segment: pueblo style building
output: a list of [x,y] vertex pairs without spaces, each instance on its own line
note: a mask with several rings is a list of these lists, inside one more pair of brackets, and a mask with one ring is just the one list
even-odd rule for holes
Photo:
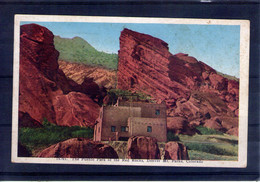
[[166,142],[167,138],[166,117],[166,107],[165,103],[158,104],[154,103],[137,102],[121,101],[118,100],[117,104],[113,106],[103,106],[100,111],[100,114],[97,120],[96,124],[94,128],[94,141],[116,141],[121,140],[126,141],[129,137],[134,136],[147,136],[154,137],[160,142]]

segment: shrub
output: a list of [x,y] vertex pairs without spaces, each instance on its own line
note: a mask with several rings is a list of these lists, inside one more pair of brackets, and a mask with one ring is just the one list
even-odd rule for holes
[[133,93],[127,90],[116,89],[113,89],[109,90],[107,94],[108,94],[110,98],[109,105],[117,103],[116,102],[118,97],[121,97],[126,100],[139,101],[143,101],[154,102],[151,97],[151,96],[148,95],[144,93],[140,92]]
[[53,144],[66,140],[70,138],[80,137],[89,138],[93,138],[93,129],[84,127],[76,126],[69,127],[67,126],[58,126],[49,122],[44,117],[43,122],[43,127],[41,128],[20,128],[19,131],[19,142],[31,150],[34,150],[41,147],[47,147]]
[[167,141],[180,141],[180,138],[172,132],[170,131],[168,131],[167,134]]
[[197,131],[198,129],[199,131],[202,135],[223,135],[223,133],[219,131],[209,128],[201,126],[196,127]]
[[90,128],[86,128],[82,129],[74,131],[71,133],[73,139],[75,137],[76,139],[76,137],[91,138],[93,137],[93,130]]
[[48,119],[44,117],[42,123],[43,127],[46,127],[44,128],[55,126],[55,124],[51,123],[47,120]]

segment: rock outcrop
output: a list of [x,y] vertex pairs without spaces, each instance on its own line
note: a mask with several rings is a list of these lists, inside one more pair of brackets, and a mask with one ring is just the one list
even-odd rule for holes
[[[30,24],[26,25],[22,25],[20,32],[20,66],[19,89],[19,125],[28,125],[40,126],[45,117],[49,122],[57,124],[57,120],[64,125],[80,125],[87,126],[83,123],[78,123],[83,120],[92,125],[95,121],[96,114],[99,110],[99,106],[90,99],[87,92],[80,94],[80,99],[88,102],[72,104],[68,102],[62,107],[58,107],[57,104],[61,104],[59,101],[63,98],[70,98],[78,94],[68,94],[72,91],[77,91],[83,87],[72,80],[68,80],[62,70],[59,69],[58,60],[58,53],[53,44],[53,33],[46,28],[35,24]],[[86,108],[90,108],[93,113],[89,116],[84,115],[85,118],[76,123],[71,122],[67,124],[64,120],[61,113],[70,113],[70,118],[80,118],[74,114],[83,113]],[[76,112],[72,112],[70,106],[75,110],[76,104],[77,106]],[[86,85],[83,89],[87,90]],[[27,123],[31,121],[31,124]]]
[[53,100],[53,104],[54,110],[56,114],[56,124],[62,126],[75,126],[73,125],[82,126],[87,126],[94,127],[94,122],[92,121],[95,121],[99,114],[99,110],[95,109],[99,107],[98,104],[94,103],[93,102],[90,98],[85,95],[85,94],[77,92],[70,92],[69,94],[65,95],[60,95],[56,96]]
[[173,55],[169,52],[167,43],[161,40],[148,35],[132,31],[128,29],[124,29],[121,33],[120,40],[120,44],[118,68],[118,83],[117,87],[120,89],[134,91],[141,91],[151,96],[159,102],[166,101],[167,107],[167,113],[168,117],[183,117],[187,118],[188,122],[200,122],[198,119],[205,120],[204,116],[209,113],[211,117],[222,116],[233,117],[237,119],[238,111],[238,107],[239,85],[238,81],[228,79],[219,74],[211,67],[193,57],[186,54],[180,53]]
[[59,68],[64,72],[66,76],[74,81],[79,84],[82,84],[84,80],[85,77],[89,78],[93,78],[93,81],[99,85],[100,87],[104,87],[108,89],[115,88],[116,88],[117,76],[116,71],[114,70],[110,70],[98,67],[91,66],[77,63],[73,63],[65,61],[59,60]]
[[165,152],[164,159],[179,160],[189,160],[189,158],[188,154],[187,149],[183,144],[176,142],[169,142],[165,144]]
[[195,130],[194,132],[193,127],[189,126],[189,123],[187,119],[183,117],[168,117],[167,120],[167,127],[168,131],[171,131],[176,134],[184,134],[191,135],[195,134]]
[[226,133],[230,135],[233,135],[238,136],[238,127],[234,127],[234,128],[229,129]]
[[96,142],[83,138],[74,138],[67,140],[53,145],[45,149],[38,154],[38,157],[51,158],[118,158],[118,156],[114,149],[110,146],[109,145]]
[[129,137],[127,149],[129,159],[160,159],[160,152],[158,146],[157,141],[155,138],[151,137],[137,136],[135,136],[130,138]]

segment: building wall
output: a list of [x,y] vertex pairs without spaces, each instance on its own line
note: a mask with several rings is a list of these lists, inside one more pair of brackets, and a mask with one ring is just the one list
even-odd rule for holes
[[[164,103],[160,104],[154,103],[134,102],[130,103],[132,102],[122,101],[118,101],[118,105],[121,106],[129,106],[131,105],[133,107],[141,107],[141,117],[152,118],[166,118],[166,105]],[[159,113],[158,115],[158,111],[156,115],[156,110],[159,110],[160,115]]]
[[94,127],[94,136],[93,140],[96,141],[101,141],[102,130],[103,116],[103,112],[104,108],[103,106],[100,110],[99,116],[96,121],[97,123]]
[[[133,136],[147,136],[154,137],[160,142],[166,142],[167,140],[167,133],[166,122],[166,118],[151,118],[135,117],[131,117],[128,119],[129,131],[130,135]],[[151,132],[147,132],[147,128],[149,125],[152,129],[152,131]]]
[[[128,118],[131,117],[141,117],[141,108],[139,107],[135,107],[129,108],[131,107],[117,106],[119,107],[112,106],[108,106],[103,108],[103,118],[102,127],[101,140],[103,141],[112,140],[116,140],[116,134],[118,138],[121,137],[128,137],[130,136],[128,131],[124,132],[121,132],[121,126],[123,126],[127,127],[128,125]],[[111,130],[111,126],[115,126],[115,132],[112,132]]]

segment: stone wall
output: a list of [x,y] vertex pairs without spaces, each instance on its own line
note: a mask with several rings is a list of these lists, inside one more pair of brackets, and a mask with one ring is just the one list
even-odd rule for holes
[[129,106],[131,105],[133,107],[141,107],[141,117],[152,118],[166,118],[166,105],[163,103],[159,104],[155,103],[135,102],[133,102],[119,101],[118,104],[120,106]]
[[[127,127],[127,122],[128,118],[132,116],[137,117],[141,117],[141,108],[139,107],[135,107],[133,108],[121,106],[117,107],[111,106],[109,106],[104,108],[103,113],[102,131],[101,136],[102,134],[101,140],[104,141],[109,140],[111,137],[111,140],[116,140],[116,134],[118,131],[118,138],[121,137],[129,137],[129,133],[127,131],[125,132],[121,132],[121,127],[123,126]],[[111,130],[111,126],[115,126],[115,132],[112,132]]]
[[[157,141],[162,142],[166,142],[167,140],[166,118],[150,118],[136,117],[132,117],[128,119],[129,131],[131,136],[140,136],[153,137],[157,139]],[[152,127],[150,129],[150,132],[148,132],[148,127]]]

